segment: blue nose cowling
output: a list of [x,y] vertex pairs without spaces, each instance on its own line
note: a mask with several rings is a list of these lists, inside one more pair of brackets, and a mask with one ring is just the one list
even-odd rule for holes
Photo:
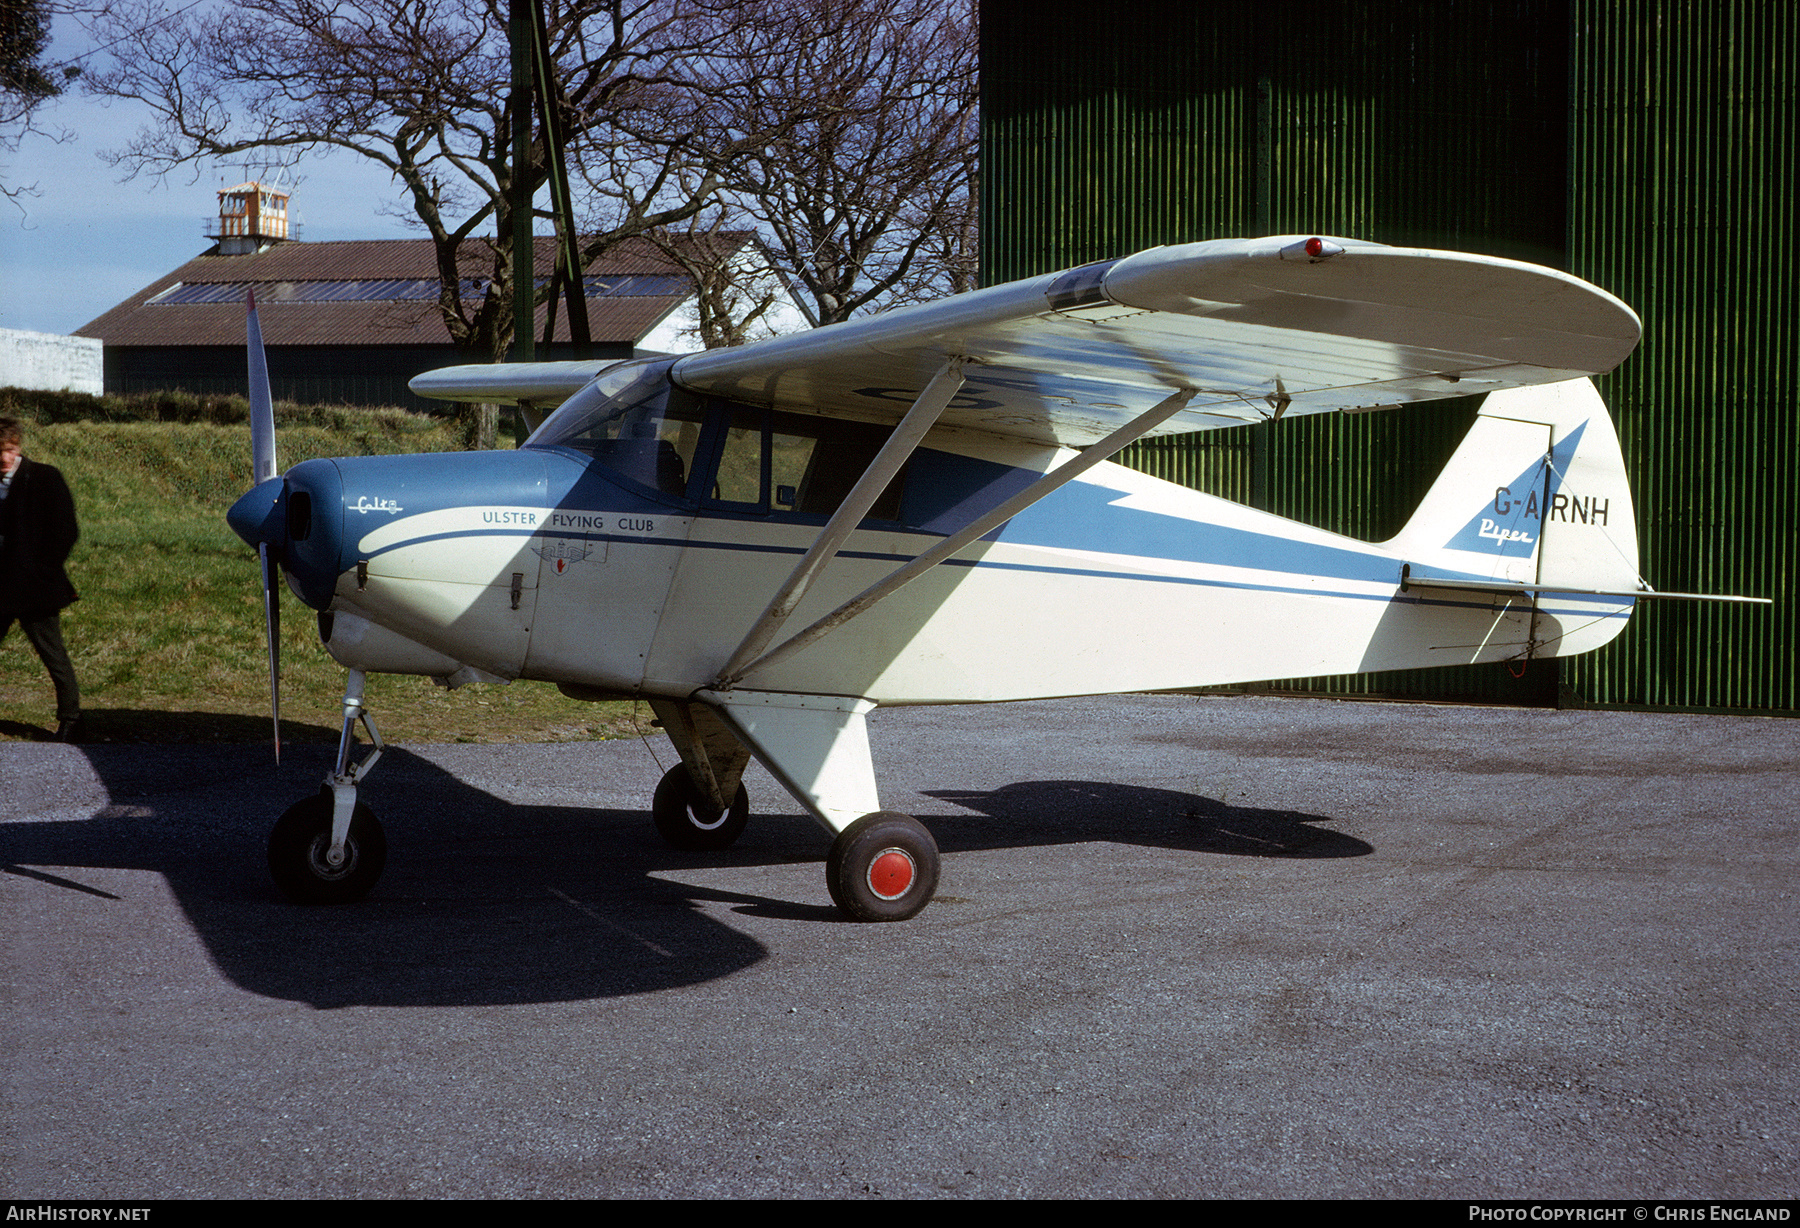
[[282,562],[292,592],[311,608],[324,611],[331,605],[340,574],[356,564],[354,556],[346,553],[346,535],[344,523],[344,491],[341,468],[356,462],[316,458],[295,466],[286,474],[287,490],[282,531],[286,546]]
[[285,535],[282,499],[285,484],[283,478],[275,477],[262,482],[240,497],[227,513],[228,524],[239,537],[252,547],[267,543],[275,553],[279,554]]
[[282,478],[267,480],[242,497],[227,514],[232,530],[253,546],[266,543],[279,561],[291,591],[307,605],[321,611],[332,605],[341,577],[365,561],[373,562],[373,573],[382,574],[381,555],[397,546],[391,540],[370,555],[359,553],[370,530],[433,512],[463,508],[477,527],[485,509],[546,509],[548,472],[552,461],[558,462],[559,499],[586,469],[584,464],[539,450],[314,459],[295,465]]
[[335,462],[315,459],[296,466],[283,476],[264,481],[242,496],[227,513],[227,522],[236,534],[251,546],[265,545],[288,579],[290,589],[309,606],[323,610],[330,604],[339,573],[345,564],[341,561],[341,484]]

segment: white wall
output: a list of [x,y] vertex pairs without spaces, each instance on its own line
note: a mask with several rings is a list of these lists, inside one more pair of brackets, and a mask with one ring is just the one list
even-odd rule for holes
[[[746,294],[757,296],[773,291],[775,299],[774,307],[760,319],[746,340],[755,341],[778,335],[806,331],[810,325],[778,278],[750,255],[747,248],[734,258],[734,279]],[[661,320],[636,346],[639,353],[686,354],[701,351],[697,299],[691,296]]]
[[102,343],[97,339],[10,329],[0,329],[0,385],[35,390],[57,391],[62,390],[99,394],[103,391]]

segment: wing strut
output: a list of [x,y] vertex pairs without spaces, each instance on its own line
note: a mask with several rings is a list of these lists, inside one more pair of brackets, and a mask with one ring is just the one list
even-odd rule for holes
[[806,553],[727,662],[711,689],[728,690],[745,671],[745,666],[767,646],[845,540],[865,516],[964,383],[963,368],[970,359],[960,356],[947,360],[923,390]]
[[1045,475],[926,552],[904,564],[871,587],[767,653],[722,680],[720,690],[753,671],[786,659],[861,613],[981,537],[1112,455],[1184,408],[1196,392],[1192,389],[1182,389]]

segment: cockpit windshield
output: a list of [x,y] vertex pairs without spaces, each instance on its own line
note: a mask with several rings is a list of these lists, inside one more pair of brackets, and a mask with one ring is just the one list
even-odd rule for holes
[[592,454],[596,461],[635,483],[667,495],[684,496],[701,432],[703,405],[698,399],[674,386],[668,378],[673,358],[619,364],[606,370],[562,406],[532,435],[528,446],[568,447]]

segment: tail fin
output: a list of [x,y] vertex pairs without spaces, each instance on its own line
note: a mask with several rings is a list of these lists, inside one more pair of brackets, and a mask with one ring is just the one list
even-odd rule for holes
[[1473,426],[1405,528],[1386,544],[1419,571],[1448,579],[1486,579],[1537,585],[1568,585],[1571,590],[1633,591],[1640,586],[1634,512],[1619,444],[1609,415],[1591,381],[1584,378],[1554,384],[1498,391],[1488,395]]

